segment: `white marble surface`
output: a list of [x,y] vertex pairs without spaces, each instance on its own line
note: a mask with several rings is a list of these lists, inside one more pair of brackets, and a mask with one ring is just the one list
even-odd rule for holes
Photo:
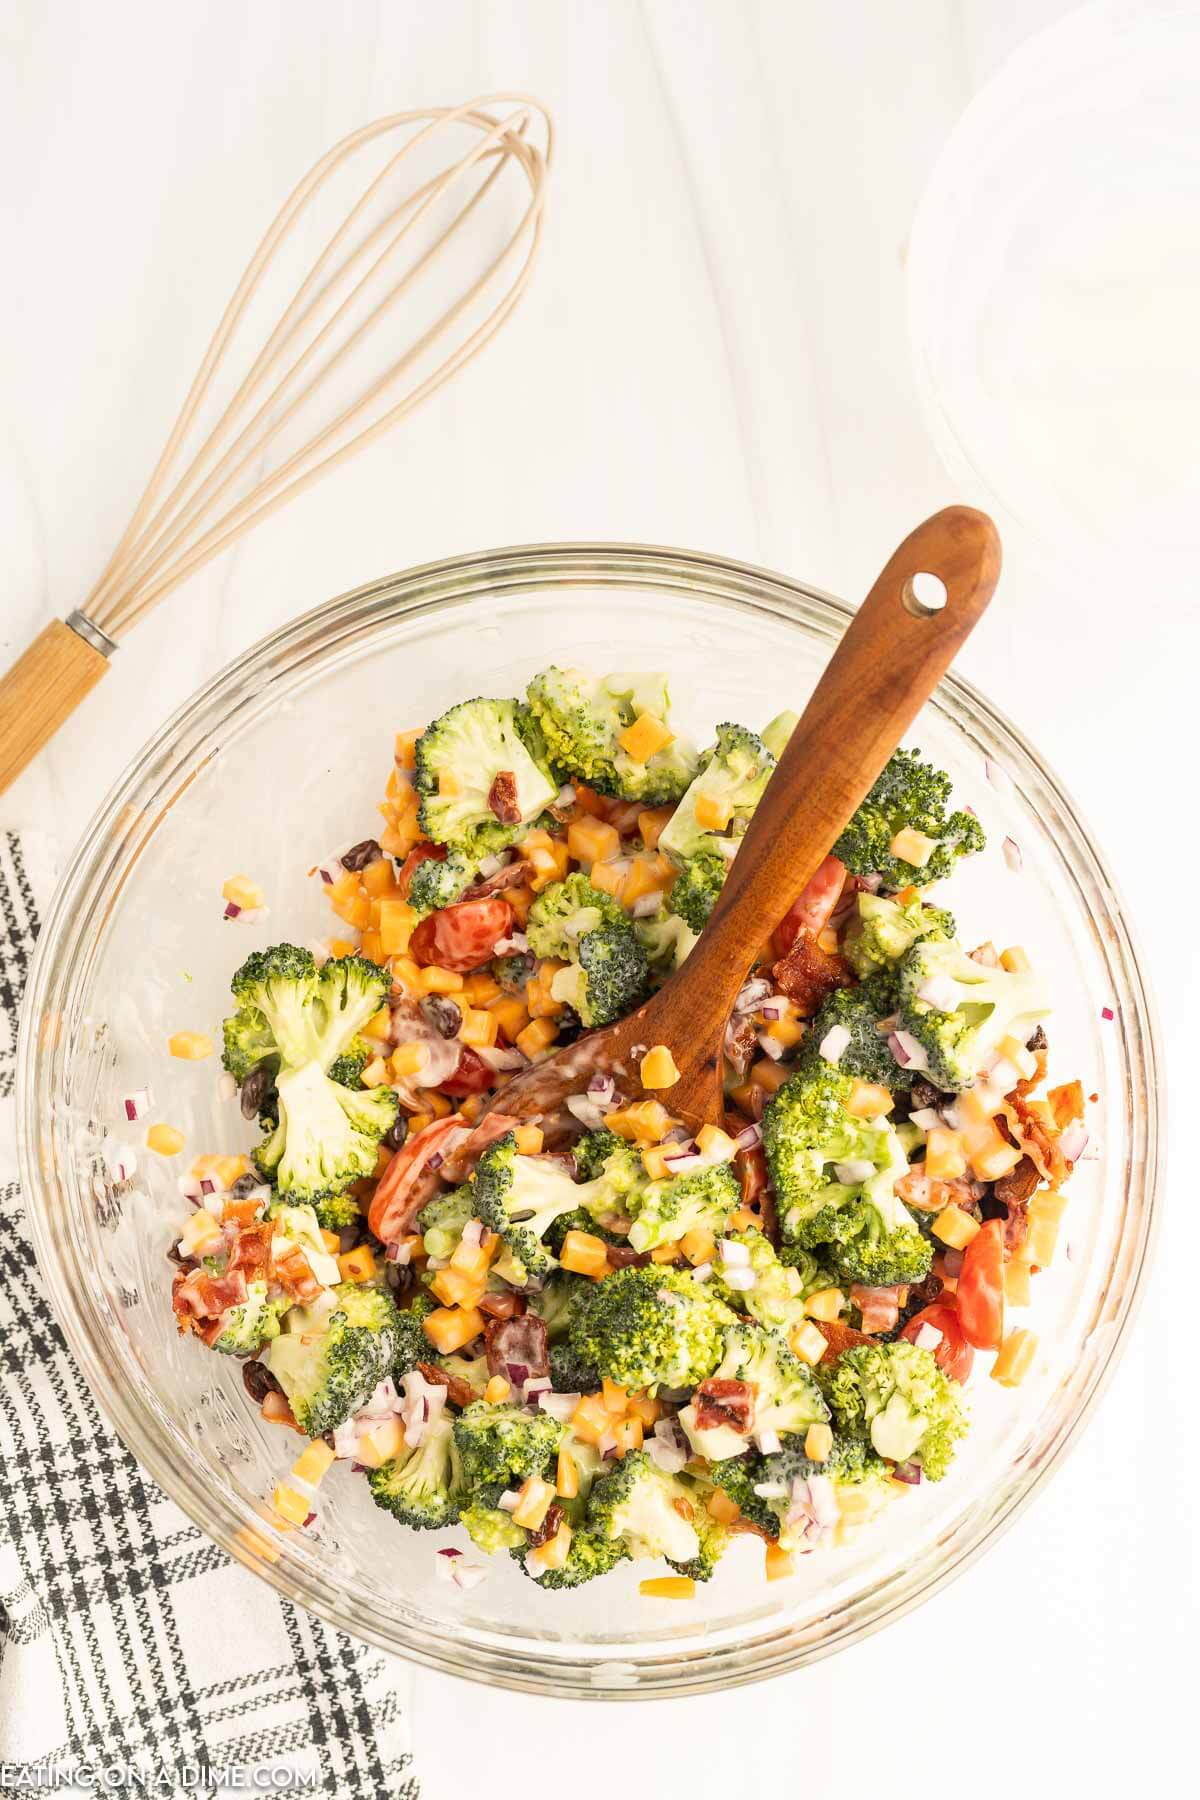
[[[508,334],[456,388],[198,579],[129,640],[108,679],[2,804],[4,822],[48,822],[69,841],[148,732],[233,654],[292,614],[379,573],[467,548],[551,538],[610,537],[709,547],[777,567],[854,596],[910,524],[952,496],[916,402],[906,338],[903,267],[911,214],[937,150],[964,104],[1017,42],[1064,11],[1059,0],[741,0],[559,0],[377,0],[376,4],[11,0],[0,17],[0,201],[7,277],[0,286],[0,650],[11,657],[44,621],[75,606],[124,522],[230,284],[281,194],[326,145],[373,113],[508,86],[537,91],[555,110],[562,135],[546,249],[535,287]],[[1182,1368],[1194,1253],[1178,1235],[1160,1257],[1136,1340],[1069,1465],[983,1563],[903,1624],[806,1675],[710,1701],[596,1712],[488,1693],[418,1673],[414,1723],[427,1800],[458,1800],[480,1781],[535,1782],[528,1745],[557,1790],[595,1800],[635,1758],[648,1792],[696,1796],[954,1782],[982,1800],[1006,1791],[1111,1793],[1181,1767],[1182,1669],[1197,1608],[1194,1400]],[[1169,1044],[1193,1056],[1196,962],[1168,908],[1199,871],[1194,839],[1160,850],[1178,797],[1148,773],[1149,750],[1179,761],[1179,787],[1193,784],[1190,726],[1200,633],[1187,595],[1044,589],[1021,538],[1010,539],[1003,603],[965,653],[964,667],[1060,767],[1114,860],[1156,972]],[[1186,1146],[1178,1143],[1176,1208],[1188,1206]],[[503,421],[510,455],[478,423]]]

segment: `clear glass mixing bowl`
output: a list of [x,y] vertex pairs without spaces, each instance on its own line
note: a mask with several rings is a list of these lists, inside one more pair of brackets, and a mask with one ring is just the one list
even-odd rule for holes
[[[295,1439],[260,1420],[243,1395],[239,1366],[175,1335],[164,1254],[184,1211],[175,1180],[192,1154],[249,1144],[236,1102],[219,1098],[216,1063],[178,1063],[165,1053],[168,1034],[186,1027],[218,1035],[231,969],[256,944],[329,932],[329,912],[304,872],[337,846],[367,833],[390,760],[393,731],[422,722],[465,694],[514,692],[546,661],[672,668],[684,726],[700,738],[722,717],[761,723],[785,705],[802,706],[849,614],[839,602],[787,579],[709,556],[617,545],[555,545],[468,556],[383,580],[320,608],[248,652],[183,708],[124,776],[79,847],[46,925],[30,980],[18,1085],[23,1168],[40,1265],[68,1339],[101,1406],[150,1474],[211,1537],[286,1595],[342,1628],[430,1666],[490,1683],[569,1696],[668,1695],[714,1690],[795,1668],[876,1629],[957,1573],[1023,1505],[1062,1453],[1097,1394],[1130,1316],[1147,1250],[1156,1185],[1160,1116],[1152,1013],[1118,896],[1068,797],[1032,749],[967,685],[947,680],[923,715],[915,741],[948,768],[989,829],[991,847],[956,880],[956,908],[965,935],[1021,944],[1053,975],[1052,1069],[1099,1095],[1101,1152],[1076,1172],[1061,1255],[1036,1284],[1037,1368],[1015,1393],[977,1377],[969,1392],[977,1424],[949,1479],[898,1499],[881,1527],[842,1549],[806,1558],[792,1579],[765,1585],[758,1542],[740,1538],[714,1580],[686,1605],[640,1597],[635,1566],[571,1595],[543,1594],[503,1557],[482,1585],[464,1592],[435,1578],[435,1545],[465,1538],[404,1533],[372,1506],[364,1483],[338,1468],[324,1482],[317,1526],[280,1539],[264,1523],[264,1499],[295,1454]],[[150,1085],[154,1114],[186,1132],[186,1155],[167,1162],[140,1148],[145,1125],[125,1125],[122,1096]],[[271,916],[249,928],[222,921],[221,880],[241,871],[266,886]],[[137,1174],[115,1184],[102,1153],[105,1138],[138,1148]],[[999,851],[1005,835],[1020,843],[1024,870],[1012,874]]]

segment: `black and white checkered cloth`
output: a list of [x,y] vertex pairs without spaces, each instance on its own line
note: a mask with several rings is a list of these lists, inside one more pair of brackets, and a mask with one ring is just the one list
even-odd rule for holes
[[32,1252],[16,1173],[13,1089],[16,1019],[38,922],[30,844],[0,831],[0,1766],[0,1794],[42,1786],[72,1792],[70,1770],[80,1771],[78,1791],[105,1791],[104,1771],[141,1768],[154,1777],[146,1792],[186,1794],[205,1790],[195,1772],[211,1768],[214,1784],[316,1792],[347,1800],[388,1795],[417,1800],[404,1707],[405,1668],[283,1601],[206,1539],[147,1476],[102,1419],[47,1304]]

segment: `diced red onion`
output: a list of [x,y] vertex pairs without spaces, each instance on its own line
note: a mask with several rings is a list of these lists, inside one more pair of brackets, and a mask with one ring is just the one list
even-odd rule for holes
[[1003,1096],[1011,1092],[1021,1078],[1020,1071],[1008,1059],[998,1058],[988,1071],[988,1085],[998,1091],[999,1095]]
[[551,1382],[549,1376],[530,1376],[523,1385],[522,1390],[523,1397],[526,1402],[536,1399],[540,1396],[551,1391]]
[[874,894],[878,893],[882,885],[882,876],[875,871],[864,876],[858,877],[860,886],[864,891]]
[[761,978],[754,978],[744,984],[739,993],[733,1009],[735,1013],[753,1012],[757,1010],[761,1002],[771,995],[772,989],[769,982]]
[[694,1281],[701,1282],[708,1280],[712,1276],[713,1266],[711,1261],[705,1261],[693,1268],[692,1277]]
[[202,1195],[210,1195],[217,1192],[217,1185],[215,1181],[209,1178],[201,1178],[200,1184],[200,1188]]
[[477,1246],[481,1243],[484,1230],[483,1222],[476,1218],[470,1218],[464,1226],[461,1235],[462,1243],[472,1246]]
[[1060,1141],[1060,1147],[1066,1160],[1073,1163],[1078,1161],[1087,1147],[1089,1139],[1089,1134],[1083,1125],[1077,1122],[1071,1125],[1063,1134]]
[[333,1429],[333,1442],[335,1456],[340,1459],[352,1460],[356,1454],[359,1437],[359,1433],[353,1419],[347,1419]]
[[735,1139],[735,1143],[738,1149],[747,1151],[756,1147],[762,1141],[762,1133],[761,1126],[757,1123],[751,1123],[740,1131]]
[[757,1284],[757,1276],[754,1270],[748,1267],[735,1266],[724,1270],[724,1279],[727,1286],[734,1291],[750,1291]]
[[479,876],[485,879],[489,879],[505,866],[506,859],[505,855],[493,854],[483,859],[479,865]]
[[325,885],[333,885],[347,872],[339,857],[333,856],[318,866],[316,871]]
[[1007,867],[1014,873],[1021,871],[1023,864],[1022,852],[1017,842],[1012,837],[1005,837],[1001,846],[1002,854]]
[[450,1547],[437,1550],[437,1555],[444,1558],[453,1559],[460,1557],[463,1553],[456,1548]]
[[220,1218],[224,1208],[224,1197],[215,1193],[208,1193],[203,1198],[200,1204],[215,1218]]
[[603,1126],[605,1113],[597,1103],[586,1095],[568,1095],[565,1103],[568,1110],[580,1123],[590,1130],[597,1130]]
[[908,1485],[919,1485],[922,1479],[922,1471],[920,1465],[912,1461],[895,1465],[892,1471],[892,1478]]
[[675,1441],[658,1435],[657,1430],[654,1435],[645,1440],[644,1447],[647,1458],[664,1473],[676,1474],[682,1471],[689,1458],[689,1452]]
[[400,1397],[390,1377],[385,1377],[377,1385],[368,1399],[354,1416],[357,1420],[374,1420],[391,1416],[400,1406]]
[[753,1484],[753,1491],[758,1497],[766,1499],[782,1499],[788,1497],[790,1490],[786,1483],[779,1481],[764,1481]]
[[1113,1009],[1106,1005],[1101,1011],[1101,1019],[1111,1022],[1115,1019],[1115,1014]]
[[817,1523],[823,1530],[834,1527],[839,1523],[840,1512],[833,1484],[829,1477],[821,1474],[814,1474],[808,1478],[809,1503]]
[[910,1121],[922,1131],[927,1133],[940,1127],[942,1123],[942,1114],[935,1108],[929,1107],[918,1109],[910,1114]]
[[969,952],[969,957],[983,967],[995,968],[999,967],[999,958],[994,945],[989,941],[978,946]]
[[857,1186],[869,1180],[876,1171],[874,1163],[866,1159],[852,1159],[835,1165],[835,1171],[839,1182],[847,1186]]
[[561,786],[556,797],[555,805],[561,808],[567,808],[574,804],[577,796],[575,785],[568,782]]
[[723,1263],[728,1266],[744,1266],[750,1264],[750,1254],[749,1247],[745,1244],[729,1238],[722,1238],[718,1246]]
[[758,1430],[754,1435],[755,1442],[760,1452],[765,1455],[776,1454],[781,1450],[781,1443],[778,1435],[773,1429]]
[[496,1503],[498,1509],[511,1514],[520,1503],[520,1491],[511,1489],[501,1493]]
[[508,936],[497,940],[493,948],[493,955],[505,955],[528,952],[529,947],[527,937],[523,933],[515,932]]
[[503,1366],[504,1370],[504,1377],[514,1389],[522,1390],[530,1375],[529,1365],[517,1362],[505,1362]]
[[539,1409],[560,1422],[568,1422],[582,1398],[582,1394],[578,1392],[558,1393],[542,1390],[537,1395]]
[[784,1052],[784,1046],[779,1042],[765,1033],[758,1033],[757,1038],[760,1049],[773,1061],[778,1061],[782,1059]]
[[774,998],[768,998],[758,1009],[759,1014],[764,1021],[773,1022],[780,1020],[785,1016],[786,1008],[786,1003],[782,1003]]
[[385,1252],[385,1259],[389,1262],[398,1266],[405,1266],[410,1263],[412,1254],[413,1246],[411,1242],[395,1242],[387,1245]]
[[445,1160],[444,1155],[439,1151],[434,1151],[427,1160],[426,1166],[430,1171],[435,1171],[441,1167]]
[[454,1582],[461,1590],[468,1591],[486,1580],[489,1572],[485,1565],[461,1559],[451,1564]]
[[134,1122],[146,1116],[152,1107],[152,1096],[149,1089],[136,1090],[124,1098],[123,1107],[127,1122]]
[[362,1463],[356,1460],[351,1462],[351,1472],[356,1474],[363,1473],[369,1473],[368,1465]]
[[845,1025],[838,1024],[831,1027],[824,1036],[819,1046],[819,1056],[831,1064],[837,1064],[849,1045],[851,1036],[849,1029]]
[[931,1351],[936,1350],[943,1340],[944,1333],[926,1320],[921,1325],[913,1341],[918,1348]]
[[587,1093],[598,1105],[612,1100],[615,1090],[615,1084],[611,1075],[596,1073],[590,1080],[587,1087]]
[[182,1197],[195,1201],[200,1198],[200,1181],[194,1176],[189,1174],[179,1177],[177,1184],[178,1190]]
[[497,1046],[472,1046],[475,1054],[493,1070],[499,1072],[515,1070],[524,1067],[528,1059],[516,1048],[505,1048]]
[[237,919],[241,914],[243,910],[238,904],[231,901],[227,903],[223,916],[227,919]]
[[137,1169],[136,1154],[130,1146],[120,1144],[110,1138],[104,1145],[103,1155],[106,1166],[113,1181],[121,1183],[131,1180]]
[[327,940],[308,940],[306,946],[312,955],[318,967],[323,965],[330,960],[331,953]]
[[677,1152],[668,1154],[664,1152],[663,1161],[671,1169],[673,1176],[703,1167],[704,1158],[695,1151],[682,1149]]
[[897,1030],[888,1037],[888,1047],[896,1061],[902,1066],[925,1070],[928,1066],[928,1059],[925,1051],[916,1038],[906,1031]]
[[618,1441],[614,1433],[607,1430],[599,1439],[597,1448],[602,1459],[612,1459],[616,1457],[619,1448]]

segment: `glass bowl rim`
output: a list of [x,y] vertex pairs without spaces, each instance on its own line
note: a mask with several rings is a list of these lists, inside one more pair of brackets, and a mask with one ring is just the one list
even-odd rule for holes
[[17,1131],[20,1168],[36,1255],[60,1327],[102,1413],[143,1468],[205,1534],[280,1593],[343,1631],[436,1670],[511,1689],[570,1698],[651,1698],[711,1692],[800,1668],[877,1631],[946,1585],[1014,1520],[1074,1443],[1115,1365],[1140,1298],[1159,1213],[1164,1105],[1159,1073],[1163,1061],[1156,1012],[1119,894],[1102,855],[1061,782],[1015,726],[971,685],[951,673],[933,701],[1029,769],[1063,814],[1072,869],[1084,868],[1105,896],[1110,951],[1121,977],[1125,1052],[1143,1108],[1141,1178],[1127,1196],[1136,1229],[1111,1329],[1068,1416],[1037,1455],[1006,1477],[1003,1494],[938,1568],[899,1571],[850,1597],[838,1628],[813,1630],[778,1617],[759,1622],[750,1641],[727,1626],[684,1647],[660,1638],[652,1656],[599,1654],[584,1642],[566,1647],[530,1636],[521,1643],[465,1625],[417,1629],[402,1621],[365,1618],[336,1585],[281,1549],[261,1545],[262,1521],[169,1452],[174,1421],[113,1378],[104,1308],[69,1276],[68,1259],[60,1254],[70,1187],[38,1151],[56,1067],[40,1023],[62,983],[62,965],[71,944],[96,935],[98,920],[116,901],[100,877],[107,858],[131,868],[140,852],[128,816],[147,781],[174,777],[175,792],[192,777],[180,775],[206,737],[234,718],[238,705],[268,682],[317,665],[356,630],[456,601],[473,602],[500,585],[520,592],[557,587],[619,585],[655,587],[748,604],[829,635],[853,617],[853,608],[818,587],[718,554],[628,543],[575,541],[517,546],[457,555],[383,577],[322,603],[252,645],[197,691],[161,726],[109,791],[71,857],[44,922],[29,972],[17,1054]]

